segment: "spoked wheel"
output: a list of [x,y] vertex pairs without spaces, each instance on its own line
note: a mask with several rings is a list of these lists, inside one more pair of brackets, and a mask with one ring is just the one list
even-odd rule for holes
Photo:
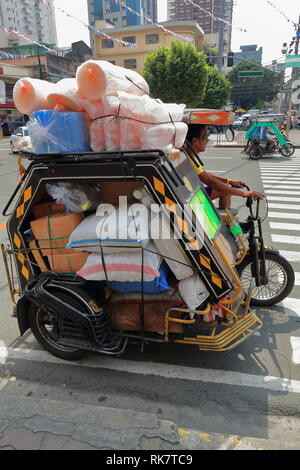
[[86,353],[86,351],[80,349],[68,347],[59,344],[60,334],[58,319],[54,312],[47,312],[33,304],[30,304],[29,313],[29,324],[33,334],[40,344],[49,352],[55,356],[65,360],[77,360],[82,358]]
[[[280,302],[289,295],[294,286],[295,280],[295,276],[293,268],[287,260],[281,256],[273,252],[266,251],[265,255],[266,257],[266,270],[268,281],[267,285],[259,286],[254,288],[251,303],[251,305],[265,307],[274,305]],[[245,258],[245,259],[238,268],[241,281],[247,293],[250,286],[252,275],[251,269],[252,261],[249,256]]]
[[248,153],[249,153],[250,158],[256,160],[260,159],[263,155],[264,151],[262,147],[259,145],[252,145],[250,148]]
[[295,148],[293,144],[289,143],[283,145],[280,150],[281,155],[285,157],[291,157],[295,152]]

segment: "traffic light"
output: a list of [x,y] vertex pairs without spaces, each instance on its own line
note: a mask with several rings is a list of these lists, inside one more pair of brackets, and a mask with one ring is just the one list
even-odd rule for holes
[[233,67],[234,65],[234,54],[233,52],[229,52],[228,54],[228,58],[227,65],[229,67]]

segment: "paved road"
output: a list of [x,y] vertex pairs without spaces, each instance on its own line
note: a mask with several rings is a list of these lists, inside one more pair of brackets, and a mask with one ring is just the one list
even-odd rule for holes
[[[0,400],[19,399],[23,404],[27,400],[50,405],[59,403],[76,408],[83,405],[145,412],[175,423],[181,427],[201,430],[208,433],[221,433],[288,441],[300,441],[299,424],[300,371],[299,366],[300,308],[299,273],[297,277],[297,285],[286,303],[271,309],[258,309],[257,312],[264,322],[264,328],[252,338],[233,351],[225,353],[204,353],[190,347],[175,345],[149,345],[143,354],[138,351],[136,346],[130,346],[127,353],[119,360],[90,354],[86,360],[71,364],[55,359],[42,350],[30,334],[20,339],[15,319],[10,318],[11,309],[3,269],[1,264],[0,290],[1,299],[0,338],[3,342],[0,357]],[[207,169],[234,178],[246,180],[249,186],[268,193],[270,216],[265,223],[266,242],[276,244],[291,259],[296,272],[300,272],[299,244],[297,219],[300,207],[297,203],[297,194],[287,194],[282,191],[298,192],[300,150],[288,163],[279,158],[269,158],[259,162],[249,161],[239,150],[225,149],[210,149],[204,157]],[[16,182],[16,157],[7,154],[7,141],[1,141],[0,146],[0,207],[4,205]],[[244,201],[235,198],[233,206],[240,208],[242,214],[246,215],[243,205]],[[6,235],[3,229],[0,233],[1,242],[6,241]],[[0,215],[0,225],[5,221]]]

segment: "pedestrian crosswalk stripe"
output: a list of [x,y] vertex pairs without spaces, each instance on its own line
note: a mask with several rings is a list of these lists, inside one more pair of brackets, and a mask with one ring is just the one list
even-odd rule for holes
[[276,222],[272,222],[271,220],[270,225],[270,227],[273,229],[283,230],[294,231],[299,231],[300,233],[300,224],[295,224]]
[[299,299],[293,298],[286,298],[286,299],[282,301],[280,305],[282,305],[284,309],[284,312],[287,316],[292,317],[300,318],[300,303]]
[[283,393],[295,393],[300,394],[300,381],[288,378],[278,377],[267,375],[259,375],[230,371],[178,365],[166,363],[161,363],[129,360],[113,358],[102,355],[96,355],[80,362],[67,362],[53,356],[42,350],[38,350],[18,349],[8,348],[6,360],[9,361],[23,360],[53,364],[68,365],[75,367],[84,367],[96,369],[101,369],[145,376],[154,376],[166,379],[173,379],[204,383],[212,383],[237,387],[247,387],[267,390],[269,391]]
[[282,209],[291,210],[295,210],[299,211],[300,209],[300,205],[282,204],[272,203],[270,203],[268,204],[269,208],[274,209]]
[[290,341],[292,349],[292,361],[295,365],[299,365],[300,363],[300,338],[291,336],[290,339]]
[[263,186],[264,185],[268,185],[272,184],[272,186],[277,187],[277,185],[284,185],[288,184],[291,188],[300,184],[300,177],[299,180],[288,180],[281,178],[276,179],[270,178],[272,179],[262,179]]
[[270,201],[293,202],[300,202],[300,195],[299,193],[299,197],[293,197],[277,196],[268,196],[268,200]]
[[269,182],[267,181],[274,182],[278,182],[287,183],[289,182],[299,184],[300,178],[291,178],[285,179],[285,177],[275,177],[269,176],[271,177],[262,177],[262,181],[265,182]]
[[300,244],[300,237],[284,235],[275,234],[271,234],[272,238],[272,239],[274,242],[283,243],[288,244],[286,243],[293,244]]
[[[287,261],[296,263],[300,262],[300,252],[298,251],[290,251],[280,250],[280,255],[284,257]],[[299,306],[300,304],[300,300],[298,300]]]
[[295,213],[277,212],[269,212],[268,215],[268,217],[272,219],[273,218],[290,219],[300,220],[299,219],[299,214]]
[[296,193],[296,192],[292,194],[298,194],[300,193],[300,186],[294,186],[290,184],[288,185],[282,185],[278,183],[279,184],[271,184],[267,183],[265,184],[264,185],[264,189],[268,189],[275,188],[281,190],[281,189],[285,189],[289,190],[291,189],[296,190],[297,188],[298,192]]
[[286,190],[286,191],[275,188],[277,189],[274,189],[270,190],[266,188],[265,193],[268,194],[274,194],[291,195],[299,195],[300,197],[300,191],[294,191]]

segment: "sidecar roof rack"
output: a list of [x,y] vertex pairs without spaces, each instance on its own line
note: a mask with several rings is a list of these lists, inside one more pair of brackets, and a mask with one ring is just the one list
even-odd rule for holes
[[42,163],[55,162],[72,163],[92,161],[94,162],[99,161],[104,161],[109,159],[113,160],[122,158],[123,159],[129,158],[154,157],[164,157],[165,153],[161,150],[157,149],[149,149],[145,150],[123,151],[83,152],[61,153],[37,154],[32,152],[22,151],[17,152],[22,156],[33,162],[38,162]]

